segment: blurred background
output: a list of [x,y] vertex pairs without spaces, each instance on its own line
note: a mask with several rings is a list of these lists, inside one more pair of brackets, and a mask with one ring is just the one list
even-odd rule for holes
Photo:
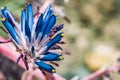
[[[57,73],[69,80],[75,76],[77,76],[80,78],[82,78],[90,74],[98,69],[102,67],[108,67],[113,65],[117,63],[118,56],[119,58],[120,56],[120,0],[55,0],[55,5],[59,8],[62,15],[58,15],[57,22],[56,24],[64,23],[64,27],[63,32],[64,30],[65,34],[64,40],[66,43],[63,47],[64,50],[71,52],[71,55],[64,55],[64,60],[60,62],[59,61],[60,67],[56,67],[57,71]],[[25,0],[0,0],[0,7],[7,6],[8,10],[13,13],[15,18],[19,22],[21,10],[26,2]],[[9,79],[7,80],[13,80],[18,79],[24,70],[22,71],[20,67],[18,73],[19,74],[14,75],[14,73],[5,69],[4,68],[5,64],[0,63],[0,68],[7,77],[9,73],[10,74],[11,74]],[[44,0],[29,0],[33,3],[33,7],[37,5],[40,6],[44,3]],[[114,73],[110,74],[114,80],[120,80],[120,76],[119,73]],[[7,38],[7,36],[1,29],[0,31],[0,35],[6,38]],[[3,58],[1,58],[5,56],[4,55],[0,55],[0,61],[7,60],[7,57]],[[15,64],[11,62],[6,66],[14,67]],[[98,80],[106,80],[102,78],[98,78],[100,79],[95,79]],[[34,11],[36,11],[36,8],[34,8]],[[0,25],[2,26],[1,22]],[[17,70],[12,70],[15,71]],[[106,79],[109,80],[111,79]]]

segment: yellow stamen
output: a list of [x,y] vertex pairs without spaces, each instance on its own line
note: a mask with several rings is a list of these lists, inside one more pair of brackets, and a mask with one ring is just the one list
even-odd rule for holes
[[55,73],[57,71],[54,69],[52,69],[52,73]]
[[55,16],[57,16],[57,13],[54,13]]
[[1,17],[1,21],[5,21],[5,18],[3,17]]
[[58,59],[63,60],[63,57],[61,56],[58,57],[60,58]]
[[64,37],[64,33],[62,33],[61,36]]

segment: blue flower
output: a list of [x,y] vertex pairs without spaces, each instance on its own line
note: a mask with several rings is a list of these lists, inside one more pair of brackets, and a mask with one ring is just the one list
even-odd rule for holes
[[62,48],[56,44],[60,44],[61,40],[64,35],[64,33],[62,32],[58,33],[58,31],[59,31],[63,28],[63,24],[58,25],[54,26],[56,22],[56,16],[53,11],[50,4],[47,7],[44,13],[38,14],[40,15],[37,21],[37,23],[34,22],[34,17],[32,8],[32,4],[30,2],[21,12],[21,20],[19,25],[15,20],[11,13],[8,11],[6,7],[2,8],[1,11],[2,15],[1,16],[1,21],[5,27],[9,34],[9,36],[12,40],[14,44],[15,44],[21,55],[18,57],[17,62],[18,63],[20,59],[22,59],[26,67],[26,69],[29,69],[29,67],[28,63],[32,63],[32,64],[40,69],[47,71],[51,73],[57,72],[56,71],[54,67],[53,68],[50,64],[44,63],[47,61],[56,61],[63,60],[62,53],[60,54],[56,53],[55,50],[62,50]]

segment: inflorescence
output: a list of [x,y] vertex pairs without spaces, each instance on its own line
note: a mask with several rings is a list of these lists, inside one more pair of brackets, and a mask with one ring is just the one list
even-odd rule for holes
[[47,63],[46,62],[56,61],[63,60],[62,53],[56,53],[56,50],[62,50],[62,48],[57,44],[63,44],[64,42],[60,40],[64,37],[64,33],[62,32],[57,32],[59,31],[63,28],[63,24],[58,25],[54,26],[56,22],[56,16],[53,11],[50,4],[47,7],[44,13],[41,13],[36,16],[40,15],[39,16],[36,24],[34,21],[35,17],[33,14],[32,4],[30,3],[28,4],[27,4],[25,8],[21,11],[21,15],[20,24],[16,21],[15,20],[11,13],[7,10],[7,7],[1,8],[1,21],[5,27],[8,33],[7,33],[16,47],[18,52],[20,53],[20,55],[17,60],[17,63],[22,59],[25,65],[27,70],[29,69],[29,65],[27,64],[31,63],[36,67],[37,67],[40,69],[47,71],[51,73],[55,73],[56,71],[54,67]]

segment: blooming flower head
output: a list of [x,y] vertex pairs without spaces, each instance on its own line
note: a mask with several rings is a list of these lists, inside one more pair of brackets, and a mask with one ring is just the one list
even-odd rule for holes
[[63,28],[63,24],[58,25],[54,26],[56,22],[56,16],[53,11],[50,4],[47,7],[44,13],[40,13],[38,19],[36,23],[34,19],[35,18],[33,14],[32,5],[30,2],[29,4],[27,4],[25,8],[21,11],[21,20],[19,25],[15,20],[11,13],[8,11],[6,7],[2,8],[1,11],[1,21],[5,27],[7,31],[10,38],[11,38],[17,49],[21,55],[18,57],[17,62],[18,63],[20,59],[22,59],[27,69],[29,69],[28,63],[32,63],[35,67],[39,67],[38,68],[49,72],[52,73],[56,72],[55,68],[50,65],[45,62],[56,61],[63,60],[62,53],[60,54],[56,53],[56,50],[62,50],[62,49],[58,44],[62,43],[61,40],[64,35],[64,33],[62,32],[57,32],[59,31]]

